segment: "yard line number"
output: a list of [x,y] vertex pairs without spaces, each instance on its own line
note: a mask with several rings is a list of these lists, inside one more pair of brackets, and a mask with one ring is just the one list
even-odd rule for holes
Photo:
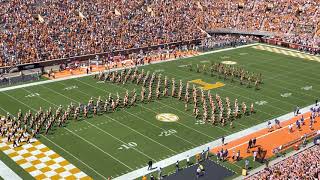
[[133,142],[128,142],[130,143],[123,144],[117,149],[122,150],[129,150],[129,149],[137,147],[137,143]]
[[280,96],[286,98],[291,96],[293,94],[291,93],[284,93],[279,95],[282,95]]
[[25,97],[30,98],[38,96],[40,96],[40,94],[38,93],[32,93],[30,94],[25,96]]
[[166,136],[170,136],[178,132],[174,129],[170,129],[168,130],[164,130],[157,136],[161,136],[161,137],[163,136],[168,137]]
[[262,101],[257,101],[254,103],[260,106],[264,105],[268,103],[267,101],[261,100]]
[[195,125],[201,125],[205,124],[205,121],[201,120],[196,120]]
[[63,89],[64,90],[68,90],[66,91],[78,88],[77,86],[73,85],[74,86],[70,86]]

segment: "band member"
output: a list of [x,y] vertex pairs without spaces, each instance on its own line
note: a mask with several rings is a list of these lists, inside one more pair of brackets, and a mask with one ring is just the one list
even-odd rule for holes
[[88,110],[87,106],[84,106],[83,113],[84,117],[87,118],[88,118]]
[[242,105],[242,112],[245,116],[247,108],[245,102],[243,102]]
[[145,92],[145,88],[143,86],[141,92],[141,97],[140,101],[143,102],[144,102]]
[[134,89],[132,93],[133,94],[131,100],[130,105],[133,106],[135,105],[137,97],[136,90]]
[[180,80],[179,85],[178,98],[180,101],[181,99],[183,89],[183,85],[182,80]]
[[255,104],[251,103],[250,108],[250,114],[253,114],[254,112],[254,105]]
[[149,90],[149,93],[147,98],[149,103],[150,101],[151,103],[152,95],[152,90]]
[[97,106],[94,106],[93,109],[93,115],[96,116],[97,114]]
[[214,125],[215,125],[215,114],[212,110],[211,115],[211,124]]
[[115,112],[116,106],[116,104],[114,100],[112,98],[111,103],[112,112]]
[[175,80],[176,79],[172,78],[172,84],[171,91],[172,89],[171,96],[174,97],[175,97],[175,87],[176,89],[175,84]]
[[255,82],[255,89],[258,90],[259,90],[259,83],[257,79]]

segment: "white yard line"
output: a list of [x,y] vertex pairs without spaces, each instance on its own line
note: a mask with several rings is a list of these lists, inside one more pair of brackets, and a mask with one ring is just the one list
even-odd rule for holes
[[4,179],[5,180],[22,180],[22,178],[13,171],[4,163],[0,160],[0,177]]
[[[104,130],[91,123],[88,121],[83,121],[88,124],[89,124],[99,130],[108,135],[116,140],[121,143],[126,144],[126,142],[125,142],[120,139],[116,137]],[[154,158],[153,158],[139,150],[140,149],[135,148],[131,148],[133,149],[139,153],[150,159],[154,160]],[[42,96],[37,97],[40,98],[44,101],[57,107],[59,107],[58,105],[53,103],[46,99],[41,97]],[[27,90],[24,88],[23,88],[26,92],[31,93],[33,92]]]
[[105,151],[96,145],[82,137],[72,131],[67,128],[64,128],[72,134],[76,136],[89,144],[97,149],[110,157],[126,167],[131,170],[133,170],[133,168],[132,168],[121,161],[113,156],[109,153]]
[[[51,83],[61,81],[72,79],[89,76],[94,75],[100,73],[98,72],[93,72],[95,73],[77,75],[61,78],[58,79],[48,80],[37,82],[25,84],[14,86],[2,88],[1,87],[0,92],[8,91],[25,87],[35,86],[38,85]],[[252,44],[246,45],[241,46],[223,49],[202,53],[198,55],[190,56],[177,59],[170,59],[162,61],[159,61],[151,63],[150,64],[155,64],[173,61],[200,56],[221,52],[228,51],[236,49],[249,47],[258,45],[261,43],[256,43]],[[130,67],[120,68],[116,68],[109,71],[115,71],[131,68],[132,66]],[[137,66],[140,67],[150,65],[148,64],[144,64],[146,65]],[[105,70],[105,72],[108,72],[108,70]]]
[[[154,167],[161,167],[163,168],[171,165],[174,164],[177,160],[182,161],[180,160],[185,160],[187,156],[192,157],[190,156],[195,156],[196,154],[201,152],[209,147],[211,149],[221,146],[221,140],[219,139],[203,145],[189,150],[171,157],[163,160],[154,164]],[[229,142],[238,139],[239,137],[243,137],[266,128],[266,122],[257,125],[225,137],[225,140]],[[120,176],[114,179],[118,180],[122,180],[135,179],[147,174],[157,171],[157,169],[150,171],[147,170],[147,167],[143,167],[143,168],[136,170],[121,176]],[[284,115],[277,118],[280,122],[283,122],[288,120],[294,117],[292,112]],[[301,109],[300,111],[302,114],[308,112],[309,112],[310,108],[316,105],[313,105],[315,104],[308,106]]]

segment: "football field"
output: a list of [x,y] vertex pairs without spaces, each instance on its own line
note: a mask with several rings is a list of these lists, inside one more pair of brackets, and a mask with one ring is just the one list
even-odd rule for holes
[[[163,97],[158,100],[154,99],[149,103],[138,103],[134,106],[129,108],[121,108],[112,113],[102,113],[94,117],[90,113],[90,118],[78,121],[69,120],[66,126],[61,128],[56,127],[46,135],[40,135],[38,140],[43,144],[86,174],[94,179],[106,179],[110,176],[114,178],[146,166],[149,160],[156,162],[169,158],[175,155],[239,131],[291,112],[298,106],[303,107],[314,103],[315,99],[319,98],[320,86],[320,79],[318,58],[293,51],[259,45],[206,54],[199,56],[143,66],[138,69],[158,73],[171,79],[193,82],[197,86],[213,85],[210,91],[213,95],[218,94],[223,98],[229,97],[232,105],[236,98],[240,105],[243,101],[249,106],[254,103],[256,113],[236,119],[234,123],[234,128],[219,125],[213,126],[196,119],[192,113],[192,107],[185,111],[184,102],[170,97]],[[104,101],[111,92],[114,96],[117,92],[122,95],[128,90],[129,92],[136,89],[139,96],[141,87],[131,83],[121,84],[99,81],[91,76],[83,77],[19,88],[0,92],[0,114],[4,116],[8,112],[16,116],[20,108],[23,112],[30,111],[37,112],[40,107],[46,111],[49,107],[56,109],[61,105],[65,107],[72,102],[76,105],[80,103],[87,103],[91,97],[96,101],[99,96]],[[250,72],[261,73],[263,78],[263,83],[258,91],[253,87],[249,88],[245,85],[241,85],[238,81],[233,82],[217,75],[212,76],[208,73],[190,71],[188,66],[209,66],[213,63],[220,63],[224,61],[237,67],[242,67]],[[1,157],[5,156],[2,160],[24,179],[31,179],[39,174],[51,171],[52,169],[42,171],[33,175],[30,171],[14,162],[15,160],[6,156],[4,152],[0,151]],[[224,86],[214,86],[218,82]]]

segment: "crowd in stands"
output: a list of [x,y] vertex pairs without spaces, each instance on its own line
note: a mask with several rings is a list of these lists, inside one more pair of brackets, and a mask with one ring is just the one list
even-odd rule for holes
[[264,179],[262,180],[269,179],[319,179],[320,177],[320,145],[316,145],[312,147],[286,159],[278,163],[266,168],[263,170],[245,179],[255,180],[255,179],[259,180]]
[[319,24],[320,8],[320,0],[272,0],[264,1],[256,0],[252,1],[246,0],[236,0],[232,1],[218,0],[207,0],[197,4],[201,10],[191,13],[193,18],[197,20],[197,25],[206,29],[225,28],[229,28],[241,30],[256,31],[263,31],[274,32],[276,36],[282,36],[286,41],[311,46],[320,46],[320,28]]
[[219,0],[208,0],[204,1],[194,0],[94,0],[79,1],[58,0],[0,0],[0,66],[11,65],[83,55],[156,45],[173,42],[186,41],[205,38],[209,35],[205,31],[210,29],[225,28],[252,31],[270,31],[290,42],[316,47],[320,45],[320,25],[319,21],[320,11],[320,0],[256,0],[252,1],[246,0],[235,0],[231,1]]

